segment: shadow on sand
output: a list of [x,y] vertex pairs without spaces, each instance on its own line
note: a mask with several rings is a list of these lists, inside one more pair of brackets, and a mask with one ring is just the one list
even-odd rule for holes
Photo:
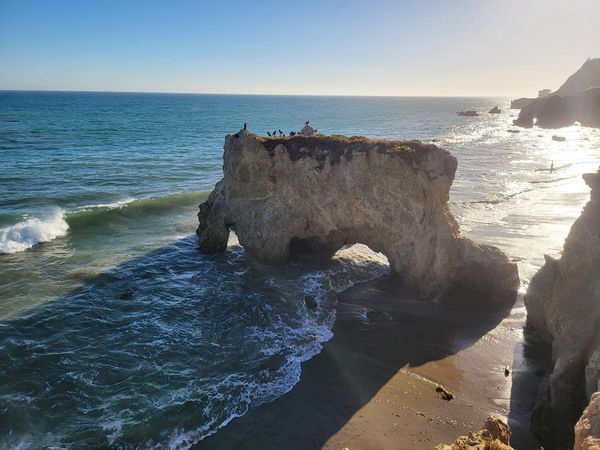
[[[373,436],[372,442],[367,444],[356,436],[379,432],[376,427],[360,429],[355,426],[343,435],[336,435],[357,414],[363,415],[361,409],[376,398],[384,386],[404,368],[411,370],[432,362],[436,363],[472,346],[510,314],[512,309],[477,309],[456,307],[421,301],[393,275],[377,281],[356,286],[341,295],[333,339],[326,343],[322,352],[302,366],[301,381],[285,396],[248,412],[244,417],[236,419],[225,428],[196,445],[194,449],[280,449],[361,448],[431,449],[437,444],[465,433],[462,429],[440,426],[430,418],[421,422],[420,428],[412,426],[411,422],[417,422],[426,415],[419,411],[444,409],[448,415],[465,420],[477,418],[470,410],[479,407],[463,400],[445,402],[435,397],[435,378],[422,383],[413,399],[399,400],[393,396],[377,398],[378,403],[397,402],[393,422],[407,421],[407,427],[393,438],[393,432]],[[486,380],[464,380],[460,366],[448,371],[434,369],[432,373],[445,378],[444,383],[471,384],[484,390]],[[410,383],[396,382],[395,390],[411,390]],[[482,425],[467,423],[464,431],[476,431]],[[366,420],[376,425],[381,418],[376,416]]]

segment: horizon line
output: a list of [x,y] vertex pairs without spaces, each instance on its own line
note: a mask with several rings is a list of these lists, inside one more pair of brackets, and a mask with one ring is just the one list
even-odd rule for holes
[[220,92],[186,92],[158,91],[98,90],[74,90],[52,89],[0,89],[0,92],[20,92],[43,93],[100,93],[115,94],[153,94],[188,95],[243,96],[261,96],[284,97],[349,97],[372,98],[516,98],[518,97],[507,95],[400,95],[396,94],[392,95],[376,94],[296,94],[274,93],[242,93]]

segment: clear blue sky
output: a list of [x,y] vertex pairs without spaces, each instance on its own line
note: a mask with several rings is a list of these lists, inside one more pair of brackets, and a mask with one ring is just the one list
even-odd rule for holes
[[0,89],[85,90],[352,95],[534,95],[539,88],[556,88],[589,57],[600,57],[600,0],[361,0],[243,1],[127,0],[0,0]]

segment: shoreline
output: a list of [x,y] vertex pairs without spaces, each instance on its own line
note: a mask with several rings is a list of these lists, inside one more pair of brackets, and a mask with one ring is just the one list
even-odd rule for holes
[[[333,337],[318,355],[303,364],[301,379],[286,395],[252,410],[191,448],[198,449],[253,449],[257,448],[316,449],[430,449],[441,443],[453,442],[456,437],[478,430],[487,416],[494,415],[509,423],[513,433],[512,445],[520,449],[539,448],[529,430],[529,416],[543,363],[526,359],[523,336],[525,313],[521,295],[512,309],[474,309],[437,304],[420,300],[394,276],[390,275],[349,289],[340,294]],[[436,397],[435,387],[440,383],[456,395],[452,401],[445,401]],[[503,372],[506,364],[512,368],[507,378]]]

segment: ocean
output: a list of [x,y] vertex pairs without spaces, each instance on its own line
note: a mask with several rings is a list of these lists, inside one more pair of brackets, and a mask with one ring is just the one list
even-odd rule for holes
[[[519,264],[523,292],[533,274],[543,263],[543,254],[558,255],[570,227],[590,195],[580,175],[597,169],[600,158],[600,132],[577,126],[557,130],[521,129],[519,133],[508,133],[517,111],[509,110],[509,98],[320,97],[52,92],[0,92],[0,448],[188,448],[253,408],[287,393],[300,379],[302,362],[316,355],[331,336],[337,294],[350,286],[389,274],[387,259],[359,244],[341,250],[331,261],[296,261],[284,267],[266,266],[245,253],[232,233],[227,253],[214,255],[199,254],[195,233],[197,208],[222,175],[222,150],[225,134],[237,132],[246,121],[251,132],[298,130],[308,119],[319,132],[396,139],[418,139],[435,143],[457,156],[459,163],[449,205],[466,236],[498,246]],[[480,117],[458,117],[458,110],[478,110]],[[305,297],[312,296],[319,306],[314,310],[306,307]],[[485,112],[497,105],[503,112],[495,116]],[[551,140],[554,133],[566,137],[565,143]]]

